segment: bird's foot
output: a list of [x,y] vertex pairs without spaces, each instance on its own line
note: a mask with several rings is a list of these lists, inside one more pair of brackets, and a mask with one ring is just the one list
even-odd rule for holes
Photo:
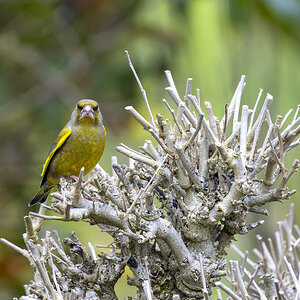
[[96,197],[92,196],[83,190],[82,189],[82,194],[83,198],[84,198],[89,201],[98,201],[104,203],[104,200],[102,198],[98,197]]
[[66,176],[67,179],[71,179],[75,182],[77,182],[79,179],[80,178],[74,175],[69,175],[71,176]]

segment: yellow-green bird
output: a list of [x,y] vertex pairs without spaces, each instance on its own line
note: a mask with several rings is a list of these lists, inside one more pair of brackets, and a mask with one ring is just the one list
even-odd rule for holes
[[50,150],[41,174],[42,178],[40,188],[28,205],[31,206],[37,203],[41,203],[45,202],[52,188],[59,183],[61,177],[78,176],[82,167],[84,167],[84,174],[89,173],[96,165],[100,159],[103,153],[105,145],[105,139],[106,131],[103,122],[102,116],[100,112],[98,102],[88,99],[83,99],[77,103],[70,120],[61,131],[52,146]]

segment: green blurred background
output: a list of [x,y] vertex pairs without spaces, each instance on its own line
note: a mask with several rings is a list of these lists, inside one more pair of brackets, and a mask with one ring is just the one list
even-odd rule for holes
[[[161,99],[167,96],[164,89],[167,85],[163,71],[171,69],[180,94],[184,95],[186,78],[193,77],[193,88],[200,88],[202,101],[208,100],[212,102],[215,113],[220,116],[232,96],[241,75],[246,74],[247,85],[243,97],[243,103],[253,106],[260,87],[274,96],[272,116],[285,113],[299,104],[300,66],[300,0],[225,1],[211,0],[140,0],[73,0],[57,1],[1,0],[0,5],[0,148],[0,236],[5,238],[23,247],[22,234],[24,230],[23,216],[29,212],[27,205],[36,191],[39,184],[41,169],[49,149],[58,132],[67,122],[76,101],[82,98],[93,98],[99,101],[108,133],[106,150],[100,164],[110,173],[111,154],[120,156],[113,149],[118,143],[124,142],[133,147],[138,147],[148,135],[125,113],[124,106],[133,105],[147,116],[145,106],[124,54],[124,49],[128,50],[146,91],[154,113],[161,111],[166,115]],[[18,254],[0,244],[0,300],[23,295],[23,285],[33,277],[26,260]],[[95,228],[84,224],[61,224],[47,222],[43,229],[58,229],[62,238],[67,236],[73,228],[84,243],[108,244],[110,239]],[[270,215],[264,226],[253,231],[249,237],[237,237],[239,246],[244,250],[255,245],[255,235],[259,233],[264,236],[272,235],[277,221],[285,216],[289,209],[289,203],[281,204],[269,205]],[[126,289],[124,276],[116,287],[119,298],[134,294],[134,288]],[[294,150],[288,157],[299,157],[300,151]],[[288,186],[296,188],[297,174]],[[300,205],[296,203],[296,219],[300,217]],[[296,202],[297,195],[291,200]],[[250,217],[249,222],[257,219]]]

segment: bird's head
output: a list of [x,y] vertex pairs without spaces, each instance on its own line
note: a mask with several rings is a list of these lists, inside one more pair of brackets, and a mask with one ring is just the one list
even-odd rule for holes
[[72,119],[75,123],[83,125],[85,124],[88,125],[97,125],[95,126],[102,124],[102,116],[100,112],[98,103],[96,101],[89,99],[84,99],[77,102],[77,103],[75,108],[72,114]]

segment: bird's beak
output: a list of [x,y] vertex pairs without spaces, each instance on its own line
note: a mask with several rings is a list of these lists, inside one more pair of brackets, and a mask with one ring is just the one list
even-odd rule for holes
[[94,118],[94,111],[91,105],[85,105],[83,109],[81,110],[80,119],[83,118]]

